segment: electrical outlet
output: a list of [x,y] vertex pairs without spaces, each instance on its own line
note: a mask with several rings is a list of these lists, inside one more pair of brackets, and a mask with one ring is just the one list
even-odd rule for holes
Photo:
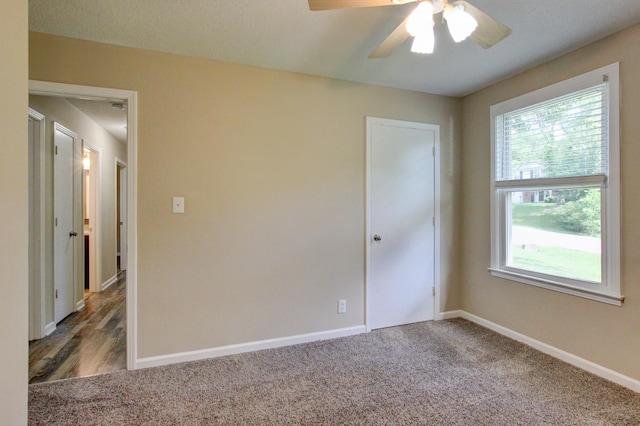
[[346,299],[339,299],[338,302],[338,314],[341,314],[346,313],[347,306],[347,302]]
[[184,197],[173,197],[173,213],[177,213],[181,214],[185,212],[184,205]]

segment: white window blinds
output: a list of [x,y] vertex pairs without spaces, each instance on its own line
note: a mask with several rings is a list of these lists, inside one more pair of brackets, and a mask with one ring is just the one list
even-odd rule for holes
[[495,117],[495,182],[503,181],[607,175],[608,138],[607,82],[567,95],[499,115]]

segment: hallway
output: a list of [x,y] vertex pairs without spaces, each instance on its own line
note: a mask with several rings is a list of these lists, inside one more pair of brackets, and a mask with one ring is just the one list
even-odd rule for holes
[[29,384],[97,374],[126,369],[126,276],[122,275],[118,281],[100,293],[87,293],[85,297],[85,309],[70,315],[59,323],[56,330],[50,335],[42,339],[29,342]]

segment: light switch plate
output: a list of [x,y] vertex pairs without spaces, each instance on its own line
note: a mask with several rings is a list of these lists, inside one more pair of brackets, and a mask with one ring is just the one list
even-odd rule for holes
[[184,197],[173,197],[173,213],[184,213]]

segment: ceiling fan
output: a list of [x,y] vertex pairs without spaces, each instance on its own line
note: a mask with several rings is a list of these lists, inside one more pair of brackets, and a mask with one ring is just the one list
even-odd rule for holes
[[432,53],[435,45],[434,28],[434,16],[441,13],[455,42],[460,42],[468,37],[482,47],[486,49],[492,46],[511,34],[511,29],[486,14],[465,1],[459,0],[308,0],[310,11],[336,9],[399,5],[416,1],[418,5],[404,21],[370,54],[368,58],[378,58],[387,57],[409,37],[414,36],[411,52],[422,53]]

